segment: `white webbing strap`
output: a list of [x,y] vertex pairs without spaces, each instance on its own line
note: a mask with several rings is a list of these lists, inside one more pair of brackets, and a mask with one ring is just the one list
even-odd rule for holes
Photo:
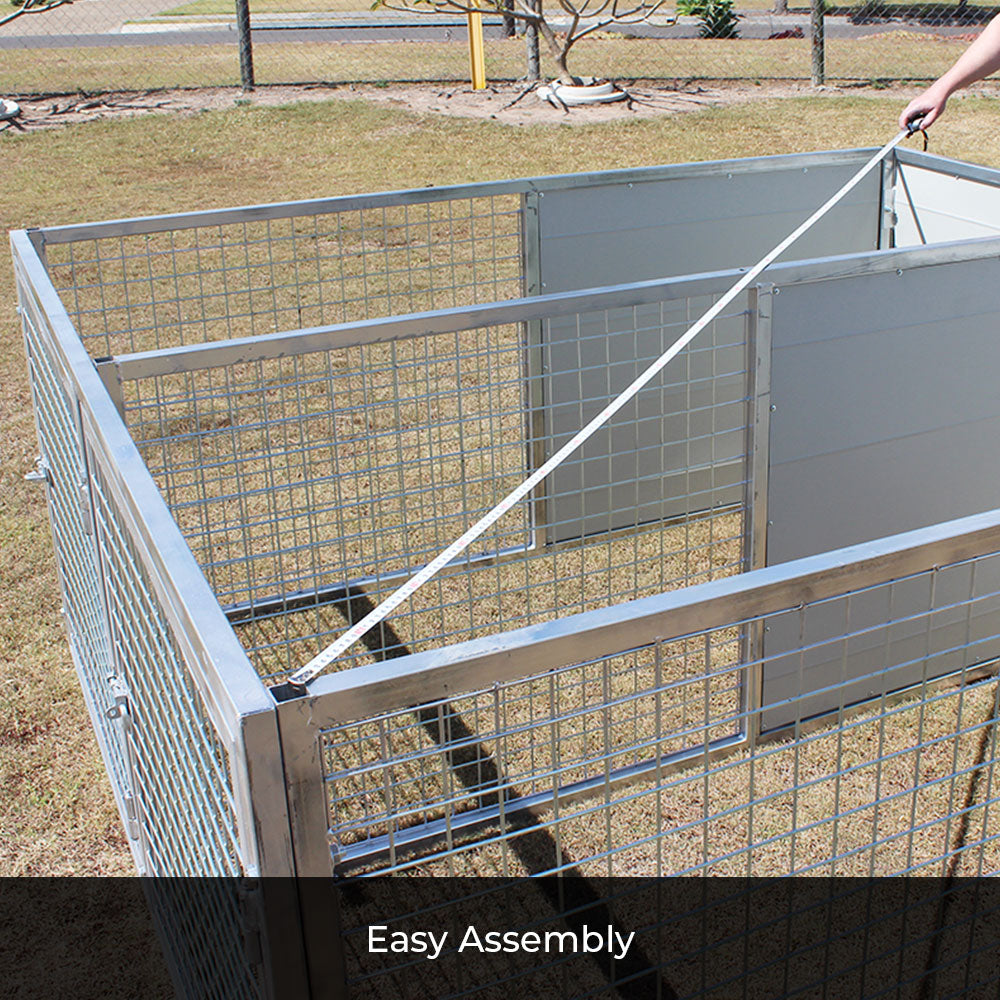
[[289,682],[296,687],[306,685],[338,658],[345,650],[388,616],[524,497],[638,393],[649,382],[771,264],[851,190],[911,132],[904,130],[883,147],[826,202],[789,235],[755,264],[680,337],[621,393],[543,464],[463,534],[371,611],[302,667],[290,675]]

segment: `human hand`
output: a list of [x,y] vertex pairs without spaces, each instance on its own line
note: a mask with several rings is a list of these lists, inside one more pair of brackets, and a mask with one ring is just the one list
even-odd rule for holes
[[920,120],[920,129],[926,129],[943,113],[949,95],[940,92],[931,87],[908,104],[899,116],[899,128],[912,130],[912,123]]

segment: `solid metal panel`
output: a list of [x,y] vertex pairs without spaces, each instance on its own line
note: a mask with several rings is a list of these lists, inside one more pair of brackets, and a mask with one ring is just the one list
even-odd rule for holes
[[[746,296],[741,297],[645,390],[553,474],[548,490],[549,542],[562,541],[742,502],[747,475],[744,404],[747,397],[745,358]],[[854,164],[773,167],[771,173],[743,173],[736,164],[726,173],[550,191],[538,200],[541,280],[547,293],[605,284],[752,265],[855,174]],[[669,346],[713,303],[692,297],[685,302],[552,320],[545,327],[547,443],[552,452]],[[798,259],[872,249],[879,244],[881,177],[874,171],[784,256]]]
[[[775,165],[768,173],[744,173],[735,162],[727,173],[548,191],[538,204],[543,290],[551,292],[752,265],[804,220],[856,172],[856,164],[816,164],[810,167]],[[802,259],[871,250],[878,246],[881,177],[874,171],[806,234],[783,259]]]
[[895,191],[895,207],[897,218],[895,240],[896,246],[909,246],[1000,235],[1000,185],[997,180],[988,182],[909,164],[899,166],[899,175]]
[[[781,287],[773,300],[768,549],[769,565],[994,508],[1000,493],[1000,397],[992,384],[1000,363],[1000,305],[994,295],[1000,279],[1000,261],[989,259]],[[767,622],[764,702],[771,705],[853,678],[849,699],[891,691],[1000,654],[998,643],[973,645],[967,661],[951,650],[947,587],[932,595],[916,595],[900,585],[893,593],[895,617],[913,615],[911,624],[854,637],[845,645],[835,639],[871,613],[861,599],[814,610],[805,624],[792,612]],[[831,690],[806,702],[772,708],[763,717],[766,730],[786,725],[801,716],[830,710],[844,696]],[[984,567],[974,584],[976,595],[1000,591],[1000,569]],[[880,658],[889,655],[909,663],[890,678],[879,678]],[[993,599],[977,607],[977,618],[997,613],[1000,601]],[[786,657],[780,651],[798,647],[804,638],[809,649]]]

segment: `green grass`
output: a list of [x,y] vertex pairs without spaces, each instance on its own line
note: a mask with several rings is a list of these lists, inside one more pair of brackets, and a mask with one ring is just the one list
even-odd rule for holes
[[[0,192],[0,219],[6,229],[272,201],[539,174],[880,144],[893,134],[901,99],[881,94],[876,98],[821,97],[756,103],[750,115],[745,107],[710,109],[672,118],[623,120],[604,125],[520,127],[419,115],[357,102],[310,103],[281,108],[241,108],[186,117],[149,116],[141,119],[93,122],[60,130],[2,134],[5,182]],[[0,267],[0,407],[5,443],[0,490],[0,874],[124,874],[133,870],[73,671],[59,615],[60,603],[42,490],[21,478],[33,465],[36,443],[10,264]],[[971,97],[954,101],[945,120],[933,129],[932,152],[1000,166],[1000,113],[994,100]]]

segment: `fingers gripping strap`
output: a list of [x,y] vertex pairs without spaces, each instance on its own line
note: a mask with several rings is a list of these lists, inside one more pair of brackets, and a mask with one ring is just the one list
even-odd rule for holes
[[846,195],[910,133],[904,129],[882,148],[818,209],[795,230],[757,262],[680,337],[618,396],[593,418],[562,447],[462,535],[370,612],[288,678],[292,686],[304,686],[321,673],[355,642],[382,621],[494,524],[505,513],[526,496],[571,454],[585,442],[644,387],[770,265]]

